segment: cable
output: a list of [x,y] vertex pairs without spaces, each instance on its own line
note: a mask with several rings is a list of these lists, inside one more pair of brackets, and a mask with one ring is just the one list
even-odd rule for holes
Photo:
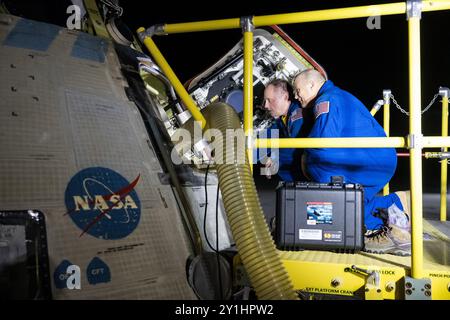
[[208,202],[207,183],[207,179],[209,168],[209,164],[208,164],[206,169],[205,178],[205,184],[204,182],[205,190],[205,209],[204,213],[203,230],[205,239],[210,249],[214,252],[216,252],[216,250],[210,243],[207,236],[206,229],[206,224],[207,210]]
[[207,180],[209,169],[209,163],[206,168],[205,177],[205,208],[204,215],[203,228],[205,239],[208,245],[212,251],[216,253],[217,264],[218,270],[218,274],[220,293],[221,300],[223,300],[223,294],[222,279],[220,261],[219,257],[220,255],[219,248],[219,244],[218,233],[219,235],[218,226],[218,214],[219,192],[219,185],[217,186],[216,199],[216,248],[213,247],[209,241],[206,230],[206,223],[207,213],[208,199],[207,184]]

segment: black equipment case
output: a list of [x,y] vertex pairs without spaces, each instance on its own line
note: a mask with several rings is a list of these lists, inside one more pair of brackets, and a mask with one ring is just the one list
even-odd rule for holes
[[364,214],[363,187],[358,184],[342,184],[342,177],[333,177],[330,184],[303,182],[280,182],[277,188],[277,209],[275,226],[276,236],[275,242],[279,250],[298,250],[302,249],[327,250],[342,252],[358,252],[364,247]]

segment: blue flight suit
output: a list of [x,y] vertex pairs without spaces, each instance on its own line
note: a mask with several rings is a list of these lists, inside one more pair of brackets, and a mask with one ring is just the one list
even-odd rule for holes
[[[286,117],[286,125],[283,121],[282,116],[274,120],[271,127],[259,134],[259,138],[275,138],[277,137],[272,130],[278,130],[278,138],[291,138],[306,137],[307,135],[308,126],[304,124],[304,110],[300,107],[299,103],[295,101],[290,104]],[[279,165],[278,176],[284,181],[292,182],[293,181],[305,181],[306,179],[302,173],[301,166],[301,161],[302,149],[288,148],[278,148],[278,155],[269,149],[268,154],[274,162],[278,161]],[[262,158],[259,152],[258,159]]]
[[[343,176],[346,183],[360,183],[364,188],[365,211],[364,216],[366,228],[370,230],[379,229],[383,224],[383,220],[372,215],[379,208],[387,208],[394,203],[403,210],[400,200],[396,194],[380,197],[376,195],[391,179],[395,171],[397,163],[396,152],[394,148],[311,148],[304,150],[306,170],[312,180],[318,182],[330,182],[331,176]],[[310,138],[345,137],[386,137],[384,130],[361,102],[351,94],[335,86],[332,81],[328,80],[323,85],[319,91],[314,103],[313,111],[315,120],[309,135]]]

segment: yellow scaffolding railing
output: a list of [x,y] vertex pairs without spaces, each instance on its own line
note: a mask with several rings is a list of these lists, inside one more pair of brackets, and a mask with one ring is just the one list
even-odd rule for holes
[[[405,2],[398,2],[398,3],[374,5],[322,10],[282,14],[259,16],[254,16],[253,23],[255,28],[277,24],[288,24],[323,21],[347,19],[352,18],[359,18],[373,16],[404,14],[407,6]],[[208,31],[231,29],[236,29],[241,27],[240,18],[232,18],[230,19],[223,19],[183,23],[167,24],[163,25],[159,33],[164,34],[186,33]],[[432,1],[422,1],[422,12],[430,11],[449,10],[449,5],[448,1],[438,0]]]
[[[250,147],[252,143],[248,140],[253,138],[253,133],[253,27],[253,23],[251,17],[246,17],[241,20],[242,24],[242,28],[244,32],[244,130],[247,141],[247,151],[249,162],[251,165],[253,162],[253,148]],[[253,170],[253,166],[250,165],[251,170]]]
[[[447,217],[447,170],[448,164],[447,159],[441,159],[441,184],[440,207],[440,221],[446,221]],[[449,88],[442,88],[439,93],[442,97],[442,137],[448,137],[448,106]],[[442,149],[443,153],[448,151],[448,147],[443,147]]]
[[[390,97],[391,91],[389,90],[383,90],[383,100],[384,104],[383,111],[383,126],[387,137],[391,136],[390,135]],[[389,193],[389,183],[387,183],[385,187],[383,189],[383,195],[388,195]]]
[[[418,279],[423,278],[423,251],[422,220],[423,216],[422,207],[422,148],[427,147],[450,147],[450,137],[423,137],[421,126],[421,71],[420,48],[420,28],[421,12],[445,10],[450,10],[450,0],[435,0],[433,1],[407,1],[407,3],[397,3],[322,10],[261,16],[256,16],[246,21],[256,27],[267,26],[277,24],[286,24],[333,20],[400,14],[406,13],[408,18],[409,85],[410,110],[409,133],[407,141],[400,137],[376,138],[346,138],[308,139],[308,138],[268,140],[269,139],[255,139],[255,148],[268,147],[273,143],[278,143],[279,148],[290,148],[295,147],[304,148],[341,147],[355,148],[360,147],[408,147],[410,154],[410,170],[412,234],[411,277]],[[141,27],[138,31],[141,39],[174,86],[181,99],[196,120],[201,121],[203,126],[205,121],[192,99],[176,77],[151,38],[155,34],[167,34],[243,28],[244,32],[244,70],[246,74],[244,88],[245,93],[244,104],[244,123],[247,134],[251,133],[253,127],[252,100],[253,77],[251,73],[253,43],[250,39],[253,35],[252,28],[243,27],[242,18],[227,19],[160,25],[147,31]]]
[[409,16],[408,23],[409,80],[409,100],[410,106],[409,129],[410,145],[409,143],[410,153],[410,187],[412,196],[411,199],[411,226],[412,230],[411,237],[412,250],[411,261],[411,274],[413,278],[419,279],[423,278],[423,214],[422,210],[423,206],[422,191],[422,145],[421,141],[422,137],[421,120],[421,79],[420,38],[420,13]]
[[[447,221],[447,197],[448,155],[447,156],[448,148],[441,145],[441,152],[427,152],[424,154],[425,158],[441,158],[441,172],[440,195],[440,221]],[[374,116],[381,106],[381,102],[384,102],[383,125],[387,137],[389,137],[390,106],[391,92],[390,90],[383,90],[383,100],[379,100],[371,110],[371,114]],[[448,137],[448,99],[450,90],[445,87],[440,87],[438,95],[442,96],[442,137]],[[424,137],[428,148],[432,144],[438,144],[435,139],[428,139],[429,137]],[[389,194],[389,182],[383,189],[383,195]],[[434,98],[432,102],[433,104]]]

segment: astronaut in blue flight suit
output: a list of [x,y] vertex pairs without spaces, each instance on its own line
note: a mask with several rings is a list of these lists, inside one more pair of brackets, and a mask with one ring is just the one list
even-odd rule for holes
[[[366,251],[377,253],[388,253],[400,255],[410,255],[410,231],[386,224],[386,220],[376,215],[381,209],[398,208],[401,213],[404,208],[398,195],[394,193],[384,196],[375,196],[391,179],[395,171],[397,163],[396,152],[394,148],[309,148],[304,150],[301,163],[304,174],[313,181],[326,183],[330,181],[331,176],[343,176],[346,183],[358,183],[364,186],[364,217],[366,229],[370,231],[366,235]],[[326,81],[318,71],[311,69],[300,72],[294,79],[293,85],[295,98],[301,103],[303,110],[313,110],[313,123],[308,136],[312,138],[343,137],[386,137],[385,132],[368,110],[358,99],[349,93],[335,86],[331,80]]]
[[[274,120],[271,126],[259,135],[260,138],[269,138],[273,137],[286,138],[307,137],[307,126],[304,122],[304,112],[297,101],[294,100],[292,88],[288,81],[280,79],[275,79],[267,84],[264,93],[264,108],[269,111]],[[286,148],[282,148],[268,151],[270,158],[262,160],[263,156],[257,156],[265,165],[266,169],[274,173],[277,171],[279,177],[284,181],[296,181],[305,180],[300,166],[301,160],[302,149]],[[266,175],[270,178],[270,174]]]

